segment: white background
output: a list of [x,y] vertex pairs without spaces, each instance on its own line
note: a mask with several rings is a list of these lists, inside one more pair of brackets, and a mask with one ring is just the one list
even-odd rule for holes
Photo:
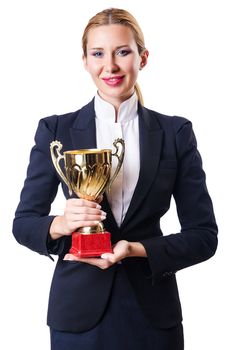
[[[42,117],[74,111],[89,101],[95,92],[95,88],[83,68],[81,58],[81,36],[88,19],[97,12],[108,7],[122,7],[132,12],[142,27],[150,54],[148,66],[140,73],[139,81],[147,107],[166,114],[183,116],[192,120],[207,175],[207,183],[214,205],[219,228],[219,248],[214,258],[204,263],[181,271],[177,275],[182,303],[184,320],[186,350],[232,349],[231,332],[232,295],[231,280],[231,196],[231,132],[230,121],[232,114],[231,100],[232,64],[231,31],[232,33],[230,0],[155,0],[151,1],[131,0],[126,1],[30,0],[1,0],[0,7],[0,61],[0,111],[1,173],[0,232],[0,348],[6,350],[18,349],[49,350],[49,331],[46,325],[46,309],[51,278],[55,264],[49,259],[30,251],[16,242],[11,233],[12,222],[25,176],[28,159],[38,121]],[[171,211],[162,222],[165,234],[177,232],[179,228],[173,204]],[[59,197],[52,211],[58,213],[63,207],[63,198]]]

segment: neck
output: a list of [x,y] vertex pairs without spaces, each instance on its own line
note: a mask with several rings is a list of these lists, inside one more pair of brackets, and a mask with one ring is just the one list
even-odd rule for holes
[[125,96],[121,96],[118,98],[110,98],[107,96],[106,96],[98,91],[99,96],[104,100],[109,103],[114,107],[115,111],[115,123],[116,123],[118,119],[118,115],[119,109],[121,104],[132,96],[134,92],[134,90],[133,90]]

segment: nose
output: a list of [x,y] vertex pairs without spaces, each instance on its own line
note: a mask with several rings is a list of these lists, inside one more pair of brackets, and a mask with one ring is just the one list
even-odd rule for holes
[[115,59],[114,55],[110,55],[106,57],[105,66],[105,71],[110,74],[113,73],[117,72],[120,69],[115,60]]

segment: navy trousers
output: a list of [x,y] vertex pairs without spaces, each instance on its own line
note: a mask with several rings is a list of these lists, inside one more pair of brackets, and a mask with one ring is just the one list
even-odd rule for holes
[[119,264],[110,300],[106,311],[100,323],[96,325],[93,329],[80,333],[75,333],[63,332],[50,329],[51,339],[51,350],[184,350],[183,332],[182,323],[170,329],[153,329],[141,311],[133,292],[122,265]]

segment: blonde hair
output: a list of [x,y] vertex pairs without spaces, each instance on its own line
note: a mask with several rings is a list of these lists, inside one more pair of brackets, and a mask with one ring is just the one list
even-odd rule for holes
[[[137,21],[128,11],[121,9],[114,8],[110,8],[102,11],[98,13],[93,17],[89,21],[83,33],[82,40],[82,45],[83,53],[86,58],[87,54],[87,49],[88,31],[96,27],[104,25],[117,24],[123,25],[128,27],[132,30],[138,49],[140,55],[146,50],[143,33]],[[138,97],[140,103],[143,105],[143,99],[141,91],[137,82],[136,81],[135,87],[135,91]]]

